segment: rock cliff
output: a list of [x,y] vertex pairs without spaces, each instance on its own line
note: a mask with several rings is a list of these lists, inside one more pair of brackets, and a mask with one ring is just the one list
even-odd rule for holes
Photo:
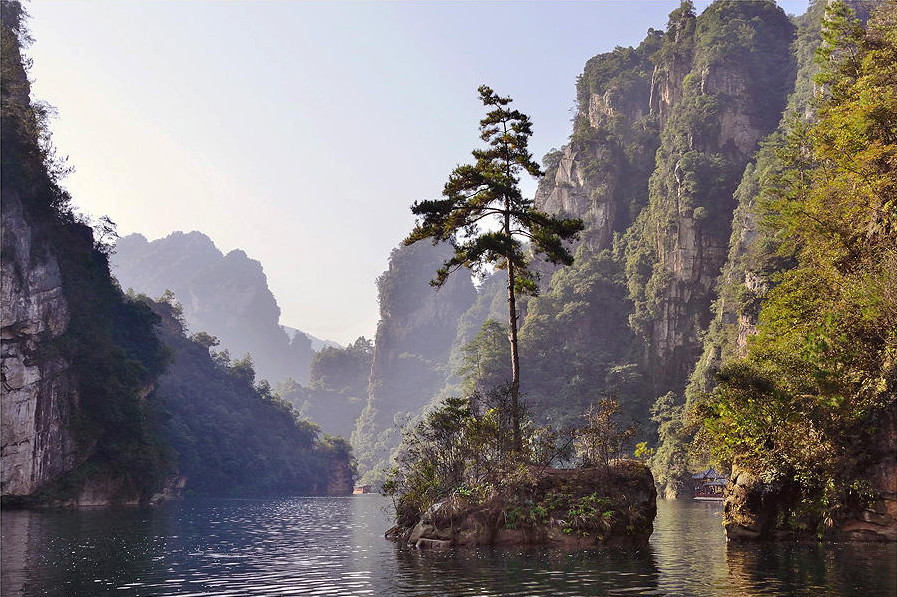
[[628,320],[645,343],[641,367],[657,393],[682,387],[701,350],[700,334],[709,325],[714,283],[726,260],[735,201],[732,196],[757,143],[777,125],[795,69],[789,48],[795,33],[786,15],[771,2],[716,2],[698,16],[688,1],[672,13],[665,33],[652,30],[639,48],[620,48],[589,60],[578,84],[579,107],[570,143],[559,152],[546,156],[546,176],[535,197],[542,210],[582,217],[587,225],[582,241],[594,250],[612,249],[615,235],[623,238],[617,248],[625,257],[627,280],[633,304]]
[[[714,284],[727,257],[735,201],[733,196],[742,174],[759,141],[776,126],[793,78],[793,61],[790,50],[794,29],[785,14],[771,3],[716,2],[697,17],[682,15],[673,33],[666,36],[657,69],[665,70],[666,84],[676,87],[668,104],[662,101],[658,118],[663,122],[656,166],[649,184],[649,203],[634,226],[627,249],[630,264],[646,258],[652,263],[650,274],[630,268],[629,281],[635,304],[633,326],[647,340],[646,358],[658,365],[653,375],[658,390],[680,388],[701,351],[700,335],[710,322],[710,306],[714,296]],[[691,67],[679,82],[668,80],[684,63],[683,54],[690,55]],[[680,23],[694,18],[693,27]]]
[[49,146],[44,107],[30,103],[30,89],[20,49],[26,33],[23,12],[18,2],[2,2],[2,121],[0,125],[2,242],[0,296],[2,360],[0,487],[4,504],[145,501],[163,488],[167,472],[164,456],[154,441],[147,422],[147,393],[164,364],[164,351],[152,332],[153,319],[147,311],[125,298],[109,276],[106,247],[94,238],[90,227],[77,221],[70,205],[70,197],[58,184],[60,170]]
[[2,424],[2,445],[0,449],[0,489],[3,495],[26,496],[72,469],[83,456],[76,443],[73,433],[73,417],[77,409],[78,397],[69,361],[60,355],[40,355],[41,340],[57,338],[65,332],[70,322],[69,307],[62,290],[62,277],[56,257],[45,243],[34,244],[31,226],[27,220],[18,193],[4,188],[2,196],[2,253],[0,274],[2,314],[0,341],[2,348],[2,401],[0,405]]
[[111,262],[114,274],[122,286],[157,298],[167,290],[172,291],[183,308],[186,321],[192,332],[204,331],[218,337],[222,349],[227,349],[235,359],[251,353],[258,375],[274,384],[289,378],[306,384],[313,354],[310,339],[300,332],[289,335],[279,324],[280,310],[270,290],[261,263],[250,258],[240,249],[223,254],[205,234],[194,231],[189,233],[175,232],[164,238],[151,241],[136,233],[119,239]]
[[[766,441],[769,449],[736,453],[731,483],[726,489],[724,523],[730,540],[793,539],[848,541],[897,541],[897,408],[893,359],[893,319],[881,313],[894,312],[889,290],[880,297],[876,286],[865,286],[862,279],[879,279],[881,285],[893,287],[894,233],[878,238],[864,219],[874,222],[881,216],[874,195],[864,195],[847,181],[863,162],[858,147],[889,145],[893,154],[893,136],[883,139],[876,135],[886,129],[855,125],[860,138],[833,155],[821,151],[815,136],[837,126],[827,120],[840,110],[861,121],[874,112],[882,119],[892,118],[893,110],[884,102],[870,109],[878,93],[869,89],[891,87],[891,80],[882,81],[878,75],[894,63],[893,25],[896,11],[893,4],[849,1],[843,4],[817,2],[799,19],[795,50],[799,66],[796,85],[778,132],[767,140],[756,159],[756,168],[747,170],[739,191],[739,206],[725,274],[720,280],[715,320],[705,344],[705,361],[695,372],[688,397],[691,410],[699,410],[717,380],[720,384],[709,401],[733,391],[725,362],[735,357],[747,357],[739,363],[751,366],[764,362],[763,347],[769,345],[770,322],[786,317],[774,309],[800,304],[785,284],[789,277],[809,273],[808,279],[823,279],[831,267],[841,277],[836,287],[824,287],[813,313],[787,319],[790,323],[773,334],[779,338],[828,309],[846,318],[858,305],[841,297],[844,288],[863,304],[890,304],[865,320],[855,318],[838,340],[851,348],[835,358],[834,388],[803,388],[801,392],[820,405],[833,393],[840,410],[834,413],[799,405],[791,416],[801,421],[807,445],[794,450],[814,454],[807,446],[828,442],[826,449],[803,461],[779,446],[784,423],[777,420]],[[830,255],[817,259],[805,248],[833,233],[823,225],[796,245],[787,245],[788,231],[771,227],[770,220],[788,199],[799,202],[806,219],[813,219],[814,192],[792,197],[786,193],[797,186],[787,178],[796,171],[825,190],[828,181],[819,171],[829,168],[836,183],[852,190],[835,194],[869,210],[853,214],[868,253],[861,266],[832,264]],[[802,353],[791,375],[769,374],[769,378],[797,385],[805,370],[822,380],[827,366]],[[850,51],[862,55],[860,72],[838,65],[837,49],[851,28]],[[885,179],[893,186],[893,171],[865,170],[861,187],[871,188]],[[768,411],[776,401],[774,389],[751,399]],[[825,217],[843,217],[844,203],[825,203]],[[770,349],[767,363],[780,363],[793,356]],[[803,170],[793,162],[796,147],[811,160]],[[843,91],[860,85],[867,97],[857,106],[856,96]],[[833,7],[832,19],[823,23],[823,13]],[[820,47],[826,62],[812,60]],[[833,422],[822,431],[818,420]],[[780,400],[798,403],[786,393]],[[821,68],[824,79],[811,79]],[[818,85],[826,79],[831,89]]]
[[448,247],[420,243],[393,250],[388,270],[377,279],[380,308],[380,319],[375,340],[367,403],[358,420],[352,436],[352,443],[362,471],[371,471],[387,467],[390,454],[401,439],[400,429],[407,419],[416,415],[431,401],[442,386],[445,379],[444,367],[447,362],[460,318],[475,301],[476,291],[470,277],[462,272],[455,273],[442,288],[436,291],[429,283],[448,254]]

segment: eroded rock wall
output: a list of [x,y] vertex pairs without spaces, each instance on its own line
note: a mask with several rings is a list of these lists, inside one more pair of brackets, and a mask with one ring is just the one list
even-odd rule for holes
[[446,380],[444,371],[461,317],[476,300],[476,291],[467,270],[457,271],[438,291],[429,284],[443,262],[450,254],[449,247],[420,243],[395,249],[391,255],[389,269],[378,278],[380,318],[376,335],[367,403],[358,420],[352,436],[352,443],[362,473],[388,466],[390,453],[400,443],[402,425],[431,402]]
[[4,190],[2,196],[2,288],[0,296],[2,363],[2,398],[0,402],[0,429],[3,435],[0,450],[0,489],[3,495],[25,496],[76,466],[78,450],[72,432],[72,416],[78,400],[68,362],[60,356],[41,353],[44,343],[63,334],[69,323],[69,309],[62,290],[62,278],[56,258],[45,244],[34,242],[31,225],[27,220],[18,193]]

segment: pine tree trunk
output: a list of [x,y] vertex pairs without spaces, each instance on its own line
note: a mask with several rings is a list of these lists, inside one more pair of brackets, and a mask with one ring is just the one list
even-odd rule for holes
[[513,451],[522,452],[522,442],[520,424],[519,396],[520,378],[517,329],[516,299],[514,289],[514,278],[513,265],[509,263],[508,272],[509,338],[511,350],[512,379],[510,388],[511,398],[511,417],[513,437]]
[[510,388],[512,436],[513,442],[513,452],[522,452],[522,442],[520,424],[519,393],[520,383],[520,374],[517,331],[517,316],[515,288],[515,274],[513,261],[508,260],[508,284],[507,288],[508,296],[509,324],[508,330],[511,353],[512,379]]

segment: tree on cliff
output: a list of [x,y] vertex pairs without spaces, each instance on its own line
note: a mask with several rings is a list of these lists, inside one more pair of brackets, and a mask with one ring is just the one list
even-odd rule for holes
[[527,148],[532,126],[529,116],[507,107],[512,98],[498,96],[490,87],[479,86],[480,99],[489,110],[480,123],[481,139],[489,144],[487,148],[473,150],[474,163],[455,167],[443,191],[444,199],[418,201],[410,208],[418,218],[414,229],[404,242],[406,246],[428,238],[434,243],[449,242],[454,250],[453,256],[444,263],[431,283],[438,288],[444,284],[451,273],[464,266],[480,274],[492,267],[507,270],[508,330],[511,355],[512,377],[510,385],[514,449],[520,451],[519,391],[520,379],[517,334],[518,328],[516,298],[518,294],[536,294],[538,278],[528,265],[527,246],[554,264],[572,264],[573,258],[563,241],[572,238],[584,228],[581,220],[556,218],[534,208],[532,200],[524,198],[519,187],[519,174],[522,170],[537,178],[543,174]]

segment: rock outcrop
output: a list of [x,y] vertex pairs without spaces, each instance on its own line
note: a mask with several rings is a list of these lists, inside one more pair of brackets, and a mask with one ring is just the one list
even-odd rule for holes
[[60,337],[66,330],[70,321],[69,307],[62,290],[62,277],[56,257],[45,243],[34,243],[31,226],[27,220],[18,193],[4,189],[2,195],[2,273],[1,284],[2,326],[0,341],[2,348],[2,398],[0,402],[0,417],[2,428],[2,445],[0,449],[0,489],[3,495],[16,496],[30,495],[50,481],[71,470],[81,457],[72,431],[73,416],[79,400],[70,369],[71,365],[63,356],[40,353],[41,341]]
[[387,538],[425,549],[492,545],[505,546],[525,546],[544,545],[574,549],[613,545],[647,546],[656,513],[656,492],[651,474],[646,465],[633,461],[614,461],[609,468],[559,469],[532,467],[522,479],[509,481],[482,498],[457,493],[430,508],[416,525],[410,528],[394,527],[387,532]]
[[846,511],[839,512],[828,520],[821,518],[818,513],[802,516],[798,503],[801,497],[795,483],[787,479],[775,482],[765,482],[747,468],[736,464],[724,494],[724,525],[728,539],[733,541],[756,540],[795,540],[793,539],[874,542],[897,542],[897,414],[897,403],[882,421],[867,456],[869,463],[863,479],[857,479],[858,483],[866,482],[869,495],[877,496],[873,500],[857,504]]

